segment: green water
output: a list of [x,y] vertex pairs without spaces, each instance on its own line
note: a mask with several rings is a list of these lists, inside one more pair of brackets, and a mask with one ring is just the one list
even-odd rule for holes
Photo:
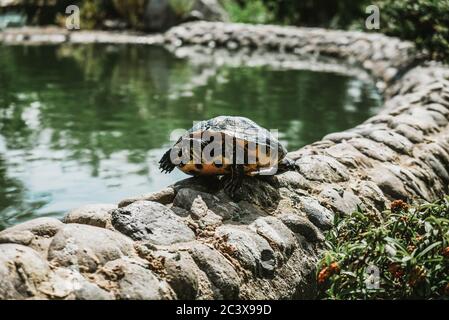
[[173,56],[162,48],[139,46],[84,45],[80,46],[0,47],[0,229],[35,217],[48,216],[61,217],[68,209],[90,203],[115,203],[126,197],[154,191],[186,176],[177,170],[168,176],[158,172],[157,163],[164,150],[170,145],[170,134],[174,129],[191,127],[193,122],[221,115],[239,115],[248,117],[268,129],[279,129],[283,141],[290,151],[321,138],[328,133],[349,128],[370,117],[380,105],[380,98],[373,85],[350,77],[335,74],[304,71],[284,71],[261,67],[256,68],[242,67],[237,68],[200,65]]

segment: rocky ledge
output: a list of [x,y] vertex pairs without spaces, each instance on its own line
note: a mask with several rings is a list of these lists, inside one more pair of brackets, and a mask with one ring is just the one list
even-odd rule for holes
[[245,195],[236,203],[223,194],[216,179],[193,178],[185,180],[158,192],[124,200],[117,205],[103,204],[85,206],[69,212],[62,221],[49,218],[36,219],[0,232],[0,299],[36,298],[41,299],[280,299],[313,298],[315,293],[315,266],[323,240],[323,232],[333,227],[333,216],[361,208],[377,213],[395,199],[414,200],[432,200],[448,192],[449,174],[449,68],[430,62],[413,67],[417,56],[411,44],[380,35],[349,32],[267,26],[252,26],[201,22],[174,28],[163,35],[165,43],[175,47],[191,44],[206,45],[210,48],[224,46],[232,50],[242,46],[275,51],[289,50],[299,56],[310,53],[334,56],[363,66],[377,79],[385,83],[385,105],[379,114],[350,130],[331,134],[319,141],[289,154],[298,163],[299,169],[271,177],[249,178],[244,181]]

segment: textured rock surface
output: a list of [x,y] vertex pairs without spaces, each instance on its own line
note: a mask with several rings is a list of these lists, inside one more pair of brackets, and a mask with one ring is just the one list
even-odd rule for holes
[[[394,199],[434,199],[448,192],[449,168],[449,68],[430,62],[411,68],[417,55],[412,44],[376,34],[269,26],[257,26],[200,22],[179,26],[157,36],[78,32],[74,33],[60,32],[35,33],[24,40],[24,30],[0,33],[0,42],[95,42],[166,43],[176,54],[188,56],[192,53],[185,45],[193,45],[209,59],[227,60],[220,48],[242,49],[237,63],[257,65],[267,61],[251,60],[250,50],[259,51],[271,64],[275,55],[287,53],[299,60],[309,55],[340,57],[342,64],[363,66],[373,77],[385,95],[385,105],[378,114],[352,129],[327,135],[322,140],[290,153],[300,169],[268,178],[247,178],[244,182],[245,193],[242,200],[233,202],[220,189],[218,179],[187,179],[159,192],[123,200],[118,206],[90,206],[71,211],[62,223],[54,219],[38,219],[0,232],[0,298],[117,299],[212,299],[229,298],[252,299],[313,298],[315,291],[315,266],[321,247],[324,231],[331,228],[334,214],[344,214],[359,207],[379,213]],[[230,64],[235,63],[233,52],[229,54]],[[332,70],[329,65],[323,64],[318,67]],[[286,68],[294,66],[284,61]]]
[[185,242],[195,239],[193,231],[184,224],[182,220],[169,209],[161,204],[155,202],[145,201],[138,201],[126,207],[115,210],[112,214],[112,225],[119,231],[135,240],[141,240],[148,241],[154,244],[167,245],[179,242]]
[[97,204],[95,205],[89,205],[75,209],[69,212],[64,218],[64,223],[70,223],[85,224],[105,228],[111,228],[111,211],[117,208],[117,205],[105,204]]

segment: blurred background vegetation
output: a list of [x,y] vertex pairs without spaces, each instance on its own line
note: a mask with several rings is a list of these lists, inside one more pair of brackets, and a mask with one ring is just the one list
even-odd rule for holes
[[373,4],[379,6],[381,21],[380,32],[413,41],[421,48],[427,49],[437,59],[447,59],[449,46],[449,0],[332,0],[212,0],[86,0],[82,1],[64,0],[0,0],[0,14],[11,8],[26,15],[29,24],[62,24],[64,17],[65,6],[76,3],[80,6],[81,10],[83,28],[128,28],[147,31],[161,31],[179,23],[196,19],[215,20],[229,20],[234,22],[289,25],[364,30],[364,23],[368,15],[365,11],[367,6]]

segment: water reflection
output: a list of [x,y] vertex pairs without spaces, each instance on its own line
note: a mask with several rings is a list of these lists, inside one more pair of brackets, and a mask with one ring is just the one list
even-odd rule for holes
[[196,64],[175,57],[159,47],[92,45],[75,46],[62,46],[16,47],[0,47],[0,189],[0,228],[19,222],[34,216],[59,216],[68,209],[82,204],[96,202],[116,202],[124,197],[155,190],[185,176],[179,172],[169,175],[159,174],[156,163],[169,142],[169,134],[175,128],[190,128],[193,121],[205,119],[220,115],[240,115],[248,117],[265,127],[279,129],[290,151],[320,138],[327,133],[348,128],[368,118],[381,102],[372,84],[341,75],[303,71],[283,71],[266,68],[235,68]]

